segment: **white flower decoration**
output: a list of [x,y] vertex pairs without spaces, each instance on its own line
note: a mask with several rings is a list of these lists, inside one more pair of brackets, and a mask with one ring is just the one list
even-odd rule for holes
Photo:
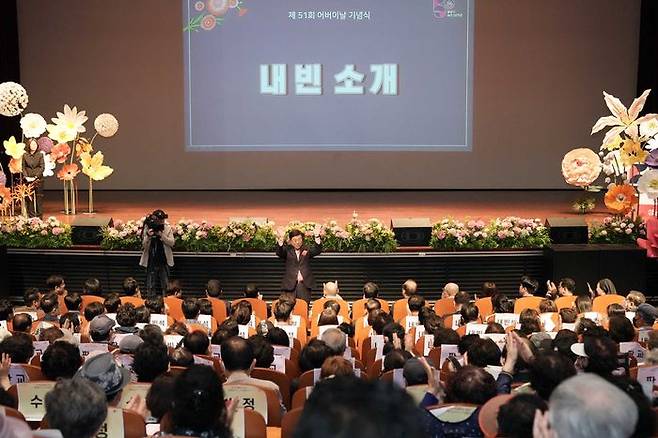
[[638,181],[638,191],[654,201],[658,197],[658,169],[649,169],[642,174]]
[[26,90],[20,84],[13,82],[5,82],[0,85],[0,114],[8,117],[12,117],[20,114],[26,107],[29,101],[29,100]]
[[56,166],[56,162],[52,159],[51,155],[41,151],[44,157],[44,165],[45,163],[43,175],[45,177],[50,176],[54,176],[54,170]]
[[100,136],[107,138],[114,136],[118,130],[118,122],[114,115],[107,113],[98,115],[94,121],[94,127]]
[[20,123],[21,128],[25,137],[30,138],[37,138],[46,131],[46,127],[47,123],[45,119],[39,114],[33,113],[29,113],[21,118]]
[[71,109],[68,105],[64,105],[64,113],[57,112],[57,117],[51,119],[55,125],[59,125],[65,127],[66,129],[75,131],[77,133],[82,133],[86,131],[84,124],[88,119],[85,111],[78,112],[75,106]]

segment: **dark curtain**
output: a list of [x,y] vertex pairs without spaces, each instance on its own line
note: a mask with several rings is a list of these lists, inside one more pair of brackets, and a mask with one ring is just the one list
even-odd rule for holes
[[638,86],[637,93],[638,97],[645,89],[652,89],[652,92],[646,102],[643,113],[658,113],[658,1],[654,0],[642,0],[641,9],[639,53],[638,78]]
[[[2,0],[0,3],[0,17],[2,17],[2,24],[0,27],[0,83],[8,81],[20,82],[19,50],[18,35],[17,0]],[[19,116],[9,118],[4,116],[0,116],[0,140],[5,140],[13,135],[20,139]],[[4,152],[4,148],[0,145],[0,161],[6,173],[9,159]]]

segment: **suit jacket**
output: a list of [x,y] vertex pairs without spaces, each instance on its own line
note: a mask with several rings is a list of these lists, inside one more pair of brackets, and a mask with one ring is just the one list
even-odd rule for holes
[[282,290],[294,290],[297,280],[297,273],[301,272],[303,279],[303,284],[310,289],[315,288],[315,280],[312,272],[310,268],[310,260],[322,252],[321,245],[314,244],[310,248],[303,245],[300,249],[300,256],[298,260],[294,247],[289,245],[277,246],[276,253],[279,257],[285,259],[286,263],[286,271],[282,281]]
[[23,156],[22,161],[23,169],[23,173],[25,177],[29,177],[42,178],[45,168],[45,162],[43,154],[39,150],[33,154],[26,152]]

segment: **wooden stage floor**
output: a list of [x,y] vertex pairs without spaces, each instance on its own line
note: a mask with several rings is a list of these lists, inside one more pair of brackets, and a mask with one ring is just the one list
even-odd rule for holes
[[[185,218],[196,220],[204,219],[214,224],[225,224],[230,217],[265,217],[279,225],[286,225],[290,220],[319,221],[334,219],[343,224],[351,219],[353,212],[357,212],[361,219],[376,217],[388,224],[391,218],[408,217],[428,217],[433,221],[443,217],[488,219],[510,215],[539,218],[577,216],[571,209],[571,204],[584,194],[579,191],[549,191],[95,191],[94,196],[96,213],[123,220],[136,219],[157,208],[165,210],[169,215],[170,222]],[[62,191],[46,191],[43,216],[54,215],[68,223],[74,217],[63,215]],[[589,221],[601,220],[606,214],[601,195],[597,194],[597,209],[584,217]],[[78,215],[87,210],[87,192],[80,191],[78,203]]]

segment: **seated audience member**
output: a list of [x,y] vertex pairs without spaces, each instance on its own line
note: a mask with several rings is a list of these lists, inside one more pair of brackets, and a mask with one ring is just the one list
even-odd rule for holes
[[467,349],[467,364],[483,368],[489,366],[501,366],[501,350],[492,339],[486,339],[478,339]]
[[167,289],[165,292],[165,296],[168,297],[173,297],[177,298],[182,299],[183,295],[182,285],[180,281],[178,280],[170,280],[167,285]]
[[183,339],[183,346],[194,355],[208,355],[208,352],[210,343],[208,338],[205,332],[199,330],[195,330],[187,334]]
[[32,331],[33,322],[31,316],[26,313],[20,313],[13,316],[12,321],[11,328],[14,333],[23,333],[30,334]]
[[578,314],[582,314],[588,312],[592,312],[592,300],[590,297],[586,296],[578,296],[575,301],[576,311],[577,309]]
[[576,366],[586,372],[597,374],[605,378],[610,377],[619,365],[617,357],[618,349],[616,343],[608,337],[602,336],[585,335],[582,344],[573,344],[572,349],[579,357],[576,362]]
[[41,356],[41,362],[40,366],[43,374],[48,380],[56,380],[59,378],[71,379],[82,364],[82,358],[78,347],[68,342],[62,341],[57,341],[49,345]]
[[[237,336],[237,334],[234,334],[228,330],[225,329],[220,327],[216,330],[211,339],[211,345],[221,345],[221,343],[230,338],[234,336]],[[288,344],[285,345],[288,346]]]
[[575,309],[571,308],[563,308],[559,310],[560,317],[562,322],[562,324],[571,324],[576,323],[578,315]]
[[100,281],[96,278],[90,278],[84,281],[82,291],[82,295],[87,295],[102,296],[103,293]]
[[383,328],[382,333],[387,344],[384,347],[384,355],[391,349],[396,347],[397,341],[399,341],[399,348],[405,349],[404,340],[405,342],[405,332],[404,328],[400,324],[394,323],[389,323]]
[[557,286],[551,281],[547,282],[548,289],[546,297],[552,300],[554,300],[559,297],[566,296],[571,296],[575,295],[576,287],[575,281],[571,278],[566,277],[559,280]]
[[505,328],[500,324],[493,322],[489,322],[485,331],[485,334],[505,334]]
[[187,298],[183,300],[182,307],[183,314],[186,319],[186,323],[191,324],[198,324],[198,317],[200,312],[198,303],[196,298]]
[[514,302],[507,297],[507,296],[503,294],[499,294],[492,297],[492,301],[493,309],[495,314],[508,313],[513,313],[514,307]]
[[186,336],[189,332],[189,331],[187,327],[184,323],[180,322],[177,321],[168,327],[164,334],[167,335],[173,335]]
[[353,308],[353,312],[356,324],[363,323],[364,319],[366,322],[368,324],[369,317],[371,313],[376,310],[382,310],[381,303],[379,300],[373,299],[369,299],[364,303],[364,307],[360,317],[359,316],[360,309]]
[[[25,292],[23,297],[24,301],[24,305],[20,307],[16,307],[13,312],[33,312],[37,313],[37,318],[40,318],[44,315],[40,315],[39,305],[42,295],[40,291],[36,288],[27,288]],[[5,314],[0,311],[0,320],[8,320]],[[9,309],[11,314],[11,306]]]
[[470,303],[470,294],[467,292],[463,291],[459,291],[454,295],[455,307],[455,314],[459,314],[460,313],[462,308],[468,304]]
[[49,294],[44,296],[41,300],[40,305],[41,310],[44,312],[44,316],[39,320],[40,324],[41,322],[53,325],[59,325],[59,305],[57,296],[53,294]]
[[383,363],[383,372],[390,371],[396,369],[403,369],[405,365],[407,360],[411,358],[411,354],[409,352],[399,349],[392,349],[384,356]]
[[271,345],[284,346],[289,346],[290,340],[286,332],[282,329],[277,327],[272,327],[274,328],[269,329],[266,337],[268,341],[269,341]]
[[197,299],[197,303],[199,307],[199,314],[202,315],[208,315],[212,317],[213,315],[213,311],[212,304],[209,300],[205,298]]
[[58,323],[61,328],[67,329],[74,333],[80,333],[81,322],[80,321],[80,314],[77,312],[68,312],[63,315],[59,317]]
[[104,314],[105,308],[103,304],[99,302],[92,302],[87,305],[84,310],[83,315],[86,322],[89,323],[95,317],[99,315]]
[[533,425],[536,411],[546,412],[548,408],[547,403],[541,398],[533,394],[518,394],[500,407],[497,416],[499,436],[514,438],[533,438]]
[[355,334],[355,328],[353,324],[346,322],[341,322],[337,327],[337,329],[341,331],[349,338],[354,338]]
[[124,337],[122,337],[118,344],[118,349],[120,353],[127,354],[133,354],[139,346],[144,343],[142,338],[135,334],[131,334]]
[[540,302],[539,307],[539,312],[542,313],[554,313],[558,312],[557,306],[556,306],[555,302],[549,299],[544,299]]
[[146,306],[142,305],[135,308],[136,318],[138,324],[149,324],[150,322],[150,312]]
[[51,344],[60,339],[65,340],[68,342],[72,341],[69,339],[63,339],[66,338],[64,332],[60,328],[56,327],[50,327],[41,331],[39,334],[38,341],[45,341]]
[[377,335],[382,335],[384,327],[388,324],[393,322],[393,316],[381,310],[375,310],[369,314],[368,319],[368,325],[372,327],[372,331]]
[[2,299],[1,301],[0,299],[0,321],[5,321],[9,322],[13,316],[13,307],[10,301],[6,299]]
[[459,313],[461,318],[460,321],[460,325],[465,325],[472,322],[479,322],[479,310],[475,304],[471,303],[467,303],[461,307],[461,309]]
[[267,339],[261,335],[253,335],[248,338],[247,341],[253,352],[255,360],[256,360],[255,367],[269,369],[274,361],[274,349]]
[[411,316],[418,316],[420,310],[424,308],[426,303],[424,298],[419,295],[412,295],[408,300],[408,306]]
[[139,329],[136,327],[137,321],[137,315],[135,310],[135,306],[127,302],[126,304],[119,306],[116,316],[117,327],[115,327],[115,332],[119,334],[133,334],[137,333]]
[[407,386],[424,385],[428,384],[428,376],[424,366],[417,358],[409,358],[404,365],[403,372],[403,376],[405,380]]
[[498,290],[496,285],[494,282],[489,281],[485,282],[484,282],[481,288],[481,296],[485,298],[488,297],[492,297],[498,294]]
[[309,371],[315,369],[319,369],[327,358],[332,356],[331,349],[322,341],[317,339],[313,339],[300,351],[299,361],[299,365],[301,372]]
[[193,354],[184,348],[180,347],[173,350],[169,355],[169,361],[171,366],[184,367],[188,367],[194,365],[194,358]]
[[257,285],[253,283],[248,283],[243,292],[244,299],[245,298],[257,299],[262,300],[262,296],[259,289]]
[[66,286],[65,281],[63,277],[59,275],[52,275],[47,278],[46,283],[46,290],[44,295],[50,293],[55,293],[58,298],[59,307],[63,312],[65,308],[64,298],[67,294]]
[[653,306],[649,304],[644,303],[639,305],[636,310],[635,315],[633,319],[633,323],[636,328],[652,327],[658,317],[658,310]]
[[323,298],[334,300],[343,300],[339,294],[338,283],[336,282],[328,282],[323,284]]
[[[549,401],[549,408],[547,416],[539,414],[537,430],[545,435],[538,436],[549,436],[583,438],[621,438],[630,437],[634,432],[638,418],[637,409],[631,398],[613,385],[593,374],[581,374],[568,379],[559,385],[553,392]],[[552,432],[548,431],[548,423]]]
[[275,320],[275,325],[292,325],[291,317],[294,306],[290,302],[286,300],[282,300],[280,299],[274,304],[272,312]]
[[14,333],[14,335],[7,337],[0,342],[0,354],[5,354],[9,355],[11,359],[11,363],[20,364],[28,364],[34,354],[34,350],[32,338],[28,335],[24,333]]
[[520,297],[534,296],[537,290],[539,285],[537,281],[528,276],[523,276],[520,281],[519,288],[519,293]]
[[116,323],[106,315],[104,313],[93,318],[89,325],[89,335],[93,343],[98,343],[109,344],[112,338],[114,332],[113,328]]
[[347,347],[347,339],[345,333],[338,329],[331,328],[328,329],[322,334],[321,339],[327,346],[331,351],[331,356],[343,356]]
[[220,329],[224,329],[228,331],[233,335],[231,336],[238,336],[239,332],[239,328],[238,323],[235,318],[230,318],[226,320],[217,328]]
[[65,305],[66,309],[66,312],[70,312],[79,313],[82,305],[82,297],[77,292],[68,293],[64,300]]
[[614,341],[618,343],[623,342],[632,342],[635,337],[635,331],[633,325],[630,320],[623,315],[619,316],[610,316],[608,323],[608,328],[610,336]]
[[519,330],[525,337],[529,336],[533,333],[543,331],[543,326],[539,314],[536,309],[525,309],[520,313],[519,320],[520,327]]
[[434,333],[434,347],[439,347],[442,345],[458,345],[460,338],[456,331],[449,328],[438,328]]
[[370,438],[388,437],[393,438],[418,438],[427,436],[424,426],[426,420],[425,415],[405,392],[390,382],[367,381],[351,376],[321,380],[315,387],[306,403],[293,438],[327,438],[332,436]]
[[457,344],[458,346],[458,350],[459,354],[463,356],[474,343],[479,341],[480,339],[479,335],[473,334],[468,334],[470,335],[465,335],[460,338]]
[[142,338],[144,342],[149,343],[153,345],[160,346],[165,346],[164,337],[162,332],[159,326],[151,324],[146,324],[143,328],[139,330],[138,335]]
[[283,411],[285,412],[285,408],[282,403],[281,393],[278,385],[272,382],[260,379],[252,378],[250,375],[256,363],[251,345],[246,340],[239,337],[234,337],[229,339],[221,344],[221,353],[222,359],[227,376],[226,384],[245,384],[271,391],[277,395]]
[[234,310],[232,317],[237,323],[237,325],[249,325],[251,321],[253,313],[252,307],[250,303],[242,300]]
[[[424,307],[419,313],[419,321],[422,325],[425,330],[425,333],[431,334],[438,329],[443,327],[443,319],[437,315],[428,307]],[[428,309],[427,311],[424,309]]]
[[152,417],[154,417],[158,422],[172,409],[174,396],[175,384],[175,380],[173,377],[165,375],[161,375],[154,379],[148,391],[146,398],[146,405]]
[[224,398],[223,386],[217,374],[209,366],[193,365],[186,370],[175,380],[171,413],[172,427],[171,433],[180,436],[190,436],[214,438],[228,438],[232,436],[228,422],[230,418]]
[[334,309],[330,308],[325,308],[321,313],[318,320],[318,326],[333,325],[339,325],[338,314]]
[[137,280],[132,277],[128,277],[124,279],[122,286],[123,290],[123,296],[129,297],[142,298],[140,289]]
[[402,299],[397,300],[394,304],[394,308],[392,313],[397,314],[404,315],[408,314],[408,309],[407,304],[409,297],[418,293],[418,288],[417,284],[414,280],[410,279],[403,283],[401,290]]
[[63,438],[89,438],[96,437],[107,416],[108,407],[105,394],[101,387],[85,379],[65,379],[57,382],[52,390],[47,393],[45,399],[45,415],[44,419],[49,428],[58,430]]
[[623,306],[623,305],[616,303],[612,303],[607,306],[606,311],[608,317],[616,316],[620,316],[625,317],[625,312],[626,312]]
[[631,312],[635,312],[637,307],[642,304],[646,303],[646,298],[643,293],[638,291],[632,290],[627,295],[624,301],[625,310]]
[[149,297],[145,300],[145,306],[151,314],[157,314],[162,315],[166,314],[165,311],[165,306],[163,298],[160,296],[155,296]]
[[576,375],[576,369],[570,357],[563,354],[558,351],[553,352],[546,352],[537,354],[530,366],[529,378],[532,389],[536,391],[537,395],[544,400],[548,400],[556,387],[564,381],[572,376]]
[[446,283],[443,288],[441,297],[442,299],[449,298],[454,298],[456,294],[460,291],[459,286],[455,283]]
[[139,382],[152,382],[157,378],[167,372],[169,368],[169,359],[167,349],[164,345],[155,345],[151,343],[143,342],[135,349],[132,369],[137,376]]
[[616,288],[613,282],[609,278],[604,278],[597,282],[596,288],[594,296],[600,296],[610,294],[616,295],[617,293]]
[[106,313],[112,314],[116,314],[121,304],[120,297],[117,293],[109,293],[105,299],[103,305],[104,303]]
[[220,281],[216,279],[210,279],[207,283],[205,291],[207,297],[220,299],[223,295],[223,292]]
[[103,353],[87,358],[76,374],[74,379],[85,379],[100,386],[106,396],[108,404],[112,406],[118,402],[123,388],[131,381],[131,375],[129,369],[118,366],[111,353]]
[[333,356],[327,359],[326,359],[321,368],[320,378],[323,379],[341,377],[346,376],[350,376],[354,375],[354,371],[351,362],[344,358],[336,356]]

